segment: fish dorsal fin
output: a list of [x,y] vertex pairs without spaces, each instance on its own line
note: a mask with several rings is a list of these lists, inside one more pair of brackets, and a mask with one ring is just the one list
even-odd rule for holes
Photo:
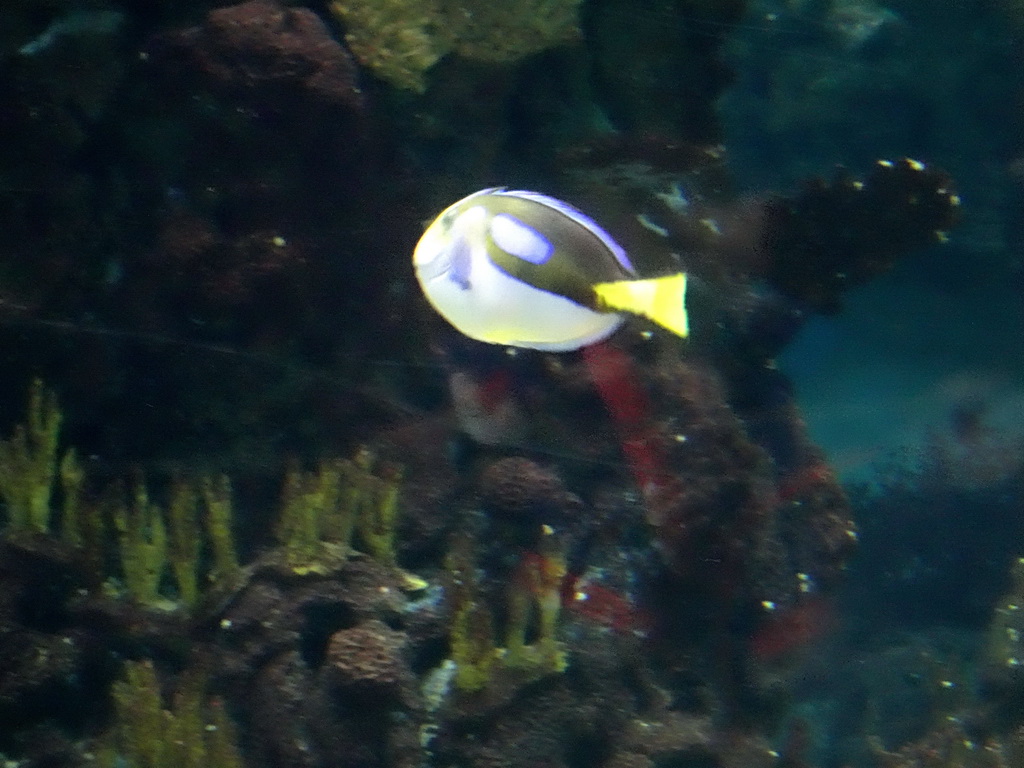
[[593,289],[602,310],[610,311],[623,311],[646,317],[682,338],[688,336],[688,319],[685,303],[685,297],[687,277],[685,272],[656,278],[618,281],[594,284]]

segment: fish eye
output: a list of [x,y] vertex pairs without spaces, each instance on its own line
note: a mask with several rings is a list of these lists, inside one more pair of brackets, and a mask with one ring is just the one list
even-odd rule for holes
[[439,222],[442,227],[449,228],[453,225],[457,215],[454,210],[448,209],[441,216]]

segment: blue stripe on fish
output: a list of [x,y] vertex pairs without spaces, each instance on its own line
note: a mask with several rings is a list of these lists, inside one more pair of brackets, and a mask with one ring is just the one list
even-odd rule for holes
[[462,290],[467,290],[471,288],[470,276],[472,265],[472,258],[469,244],[460,238],[452,244],[452,251],[450,259],[450,269],[447,277]]
[[629,273],[635,275],[636,271],[624,249],[603,229],[592,219],[572,206],[560,200],[540,193],[522,190],[510,190],[502,188],[491,188],[483,192],[503,196],[509,196],[533,201],[559,212],[576,222],[588,230],[600,240],[611,252],[620,265]]
[[490,234],[496,245],[507,253],[534,264],[543,264],[550,258],[554,250],[553,246],[547,238],[539,232],[512,215],[502,213],[494,216],[490,223]]

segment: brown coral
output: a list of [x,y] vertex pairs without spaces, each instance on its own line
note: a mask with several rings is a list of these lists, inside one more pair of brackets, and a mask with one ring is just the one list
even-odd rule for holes
[[326,663],[327,674],[331,683],[338,688],[351,692],[384,694],[397,692],[401,687],[411,681],[411,674],[402,656],[405,639],[403,634],[390,629],[380,621],[370,620],[358,626],[337,632],[331,637],[327,652]]
[[671,415],[662,422],[662,436],[669,463],[678,480],[671,492],[652,502],[652,512],[663,553],[677,572],[707,580],[729,579],[723,573],[744,563],[755,533],[769,520],[774,502],[774,489],[768,454],[750,439],[742,423],[728,404],[721,381],[711,370],[697,363],[665,365],[660,372],[661,411]]
[[880,160],[862,182],[841,169],[830,184],[820,179],[808,181],[798,195],[787,199],[779,197],[766,201],[764,236],[760,247],[770,260],[767,279],[780,292],[825,313],[834,313],[841,307],[840,293],[889,270],[903,254],[945,240],[945,234],[959,219],[959,199],[954,192],[951,179],[945,172],[906,157],[897,161]]
[[573,500],[557,475],[533,461],[522,457],[511,457],[497,460],[487,467],[480,479],[480,498],[483,508],[490,513],[512,521],[553,523],[562,516],[567,505]]
[[270,0],[251,1],[210,11],[203,26],[192,27],[169,37],[165,51],[178,54],[170,59],[182,58],[205,77],[207,82],[238,96],[260,92],[262,103],[267,103],[268,90],[283,97],[360,111],[363,105],[363,98],[357,84],[354,63],[346,50],[331,37],[325,25],[316,14],[306,8],[288,8]]

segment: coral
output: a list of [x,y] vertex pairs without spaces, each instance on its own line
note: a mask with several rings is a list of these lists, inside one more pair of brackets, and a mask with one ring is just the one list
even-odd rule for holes
[[124,765],[130,768],[241,768],[243,764],[241,755],[236,745],[235,728],[222,703],[207,696],[207,677],[200,668],[183,675],[169,708],[164,705],[160,679],[151,661],[127,662],[123,679],[114,685],[115,723],[97,757],[97,763],[105,768]]
[[225,475],[213,476],[204,476],[200,485],[200,491],[207,513],[205,517],[207,535],[209,539],[213,557],[213,564],[210,575],[212,581],[231,578],[239,572],[239,565],[232,527],[233,516],[231,498],[231,486],[229,478]]
[[678,490],[678,481],[668,466],[652,414],[650,403],[641,383],[639,373],[625,352],[609,342],[587,346],[581,352],[593,382],[611,416],[620,436],[620,446],[638,486],[648,503],[648,510],[652,522],[657,523],[661,499]]
[[9,439],[0,442],[0,495],[5,501],[8,524],[12,530],[30,531],[44,533],[51,530],[51,497],[55,477],[58,472],[58,446],[62,416],[53,393],[47,390],[38,378],[31,385],[26,424],[17,426]]
[[1003,726],[1019,726],[1024,720],[1024,710],[1022,696],[1024,689],[1024,558],[1015,558],[1010,569],[1011,583],[1008,592],[997,602],[989,627],[981,668],[982,693],[993,720]]
[[402,656],[406,638],[402,633],[392,630],[378,620],[370,620],[352,628],[339,631],[332,635],[326,652],[325,667],[332,684],[341,690],[350,693],[373,693],[379,696],[395,695],[403,688],[409,688],[414,680]]
[[156,251],[151,255],[155,262],[164,263],[175,272],[168,276],[170,292],[178,282],[184,284],[183,294],[190,290],[193,295],[182,295],[181,300],[194,310],[222,316],[252,300],[253,293],[274,280],[286,279],[291,272],[304,266],[305,257],[300,247],[273,228],[259,228],[235,237],[227,236],[212,220],[204,218],[191,211],[171,210],[162,217]]
[[[505,647],[497,647],[493,614],[482,594],[474,560],[475,543],[470,536],[456,536],[445,562],[447,574],[446,596],[451,608],[450,642],[451,660],[455,666],[455,685],[462,691],[469,693],[483,690],[498,679],[513,686],[551,674],[564,672],[568,665],[566,653],[558,639],[563,584],[567,571],[565,559],[554,536],[549,534],[542,542],[541,553],[526,553],[520,557],[507,589],[507,614],[505,618]],[[527,637],[535,634],[534,642],[527,644]]]
[[379,467],[376,475],[370,473],[374,459],[372,454],[364,449],[357,458],[354,467],[360,475],[352,485],[352,504],[355,512],[359,537],[369,554],[386,565],[397,565],[396,538],[399,509],[399,497],[403,474],[399,465],[387,463]]
[[[61,458],[59,454],[62,414],[54,393],[48,390],[38,378],[31,383],[26,423],[16,427],[10,439],[0,442],[0,493],[6,504],[9,533],[51,534],[77,550],[91,576],[90,587],[94,587],[102,581],[103,569],[105,525],[102,511],[86,500],[84,490],[86,476],[74,448],[68,449]],[[55,482],[59,478],[59,504],[54,503]]]
[[555,46],[575,41],[580,37],[578,12],[583,0],[527,0],[498,4],[468,0],[442,0],[443,21],[455,23],[445,28],[455,53],[469,59],[492,62],[511,62]]
[[667,492],[649,500],[651,518],[664,555],[678,573],[714,582],[724,577],[725,570],[742,567],[755,535],[771,517],[774,500],[774,485],[770,472],[771,465],[767,453],[750,439],[743,425],[728,404],[720,377],[706,366],[696,361],[689,363],[663,364],[657,373],[661,419],[657,436],[675,480]]
[[1024,664],[1024,587],[1024,558],[1018,558],[1014,561],[1011,571],[1012,582],[1010,591],[1001,600],[995,611],[989,632],[989,640],[987,649],[988,661],[995,666],[1012,669]]
[[438,0],[413,0],[409,2],[374,2],[370,0],[336,0],[330,7],[335,16],[346,26],[346,42],[360,62],[371,69],[380,77],[398,87],[422,92],[425,88],[424,73],[449,51],[449,45],[441,31],[439,20],[441,4]]
[[490,62],[512,62],[543,50],[574,40],[579,36],[578,21],[579,0],[526,0],[497,4],[463,0],[336,0],[331,5],[332,11],[346,27],[346,41],[358,59],[383,79],[401,88],[422,92],[426,88],[425,73],[444,55],[453,52],[468,59]]
[[1004,768],[1019,765],[1024,753],[1024,728],[1011,734],[1005,739],[990,737],[980,743],[971,737],[957,718],[950,718],[950,722],[938,727],[920,740],[903,745],[897,750],[889,751],[876,742],[873,746],[874,763],[883,768]]
[[455,681],[458,688],[465,691],[475,691],[483,689],[491,679],[496,659],[497,651],[493,615],[481,599],[473,552],[474,542],[469,535],[456,535],[445,561],[447,581],[446,596],[452,615],[449,628],[451,657],[456,669]]
[[59,470],[63,495],[63,504],[61,508],[61,524],[60,528],[62,540],[74,547],[85,547],[89,538],[88,529],[96,526],[97,516],[90,515],[83,507],[82,493],[85,474],[73,448],[67,451],[61,462]]
[[770,283],[785,295],[802,301],[818,311],[832,313],[839,310],[841,292],[887,271],[898,257],[932,243],[944,242],[947,231],[959,221],[959,201],[947,173],[906,158],[896,161],[880,160],[864,181],[857,180],[850,174],[841,170],[829,185],[820,179],[806,183],[804,190],[792,198],[775,198],[766,203],[762,249],[771,262],[766,274]]
[[121,566],[127,591],[138,603],[154,606],[163,604],[160,588],[168,562],[167,530],[160,507],[150,501],[148,493],[142,481],[137,481],[130,501],[125,504],[123,490],[119,490],[109,497],[111,513],[118,536]]
[[346,766],[380,766],[389,744],[409,744],[410,732],[418,753],[415,677],[405,657],[413,653],[400,626],[406,605],[400,573],[356,552],[328,573],[310,572],[298,578],[276,553],[268,553],[243,570],[243,582],[203,618],[206,625],[216,628],[213,639],[218,677],[229,693],[229,700],[245,701],[241,711],[254,760],[261,764],[337,767]]
[[[396,464],[384,463],[376,468],[374,454],[364,447],[350,460],[323,460],[315,472],[304,472],[293,466],[286,474],[276,538],[284,545],[286,559],[297,574],[327,570],[344,558],[351,547],[354,534],[370,554],[382,563],[395,566],[397,557],[395,543],[402,472]],[[410,575],[410,585],[416,580]]]
[[[13,733],[17,723],[51,720],[73,721],[73,711],[87,686],[96,648],[74,624],[73,603],[91,584],[77,552],[53,538],[40,536],[26,537],[17,535],[0,537],[0,658],[0,715]],[[4,740],[4,734],[0,734],[0,745]]]
[[[559,618],[561,612],[562,588],[567,572],[565,556],[552,541],[546,541],[542,554],[529,554],[522,558],[509,587],[505,654],[503,660],[509,667],[530,670],[534,673],[564,672],[568,664],[566,653],[558,640]],[[527,645],[527,636],[534,619],[536,623],[536,638],[533,644]]]
[[430,746],[437,765],[461,765],[524,768],[541,765],[556,768],[577,765],[617,765],[628,766],[714,764],[717,748],[711,718],[673,710],[668,695],[652,684],[635,640],[595,629],[574,634],[574,656],[571,674],[543,676],[524,686],[504,686],[499,677],[485,691],[472,696],[451,696]]
[[167,546],[167,553],[177,586],[179,599],[185,606],[194,606],[198,601],[200,590],[200,581],[199,564],[203,542],[199,518],[199,496],[195,485],[179,477],[172,482],[168,507]]
[[708,718],[672,711],[664,711],[633,719],[623,731],[620,749],[627,750],[624,754],[643,754],[659,765],[674,760],[692,759],[701,755],[711,756],[714,752],[711,723]]
[[276,534],[278,541],[282,543],[287,561],[297,573],[306,573],[323,569],[344,556],[350,545],[354,508],[342,504],[344,463],[340,461],[323,461],[315,472],[304,472],[294,466],[286,473]]
[[289,8],[271,0],[252,0],[244,3],[212,10],[203,24],[171,35],[161,41],[156,54],[169,63],[183,59],[192,70],[200,72],[207,82],[237,97],[251,97],[257,94],[263,99],[272,94],[320,110],[362,111],[363,101],[350,56],[330,35],[326,27],[316,14],[305,8]]
[[488,514],[507,520],[536,526],[541,523],[554,524],[562,521],[567,509],[575,500],[567,491],[557,474],[529,459],[518,457],[508,457],[492,462],[483,472],[479,481],[480,504]]
[[[126,503],[124,489],[116,485],[105,492],[101,505],[102,511],[112,519],[118,535],[119,562],[126,592],[143,606],[168,608],[181,607],[193,609],[210,581],[234,576],[239,569],[231,527],[230,486],[226,478],[204,478],[197,481],[179,477],[172,482],[168,494],[167,512],[151,500],[149,492],[141,478],[136,479],[130,498]],[[203,558],[207,538],[213,554],[213,567],[208,567]],[[164,586],[168,576],[176,589],[172,600],[165,594]]]

